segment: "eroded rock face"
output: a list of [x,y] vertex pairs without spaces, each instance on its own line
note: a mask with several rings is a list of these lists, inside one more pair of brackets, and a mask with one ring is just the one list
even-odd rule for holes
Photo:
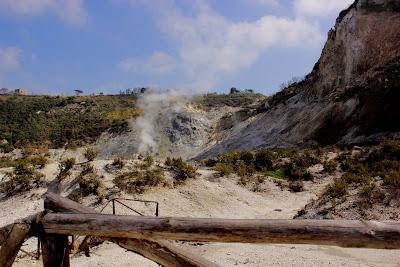
[[348,9],[341,12],[334,27],[328,34],[328,38],[321,55],[312,72],[302,81],[291,86],[269,99],[265,111],[257,115],[239,131],[235,130],[225,139],[198,157],[205,158],[226,150],[241,149],[249,149],[261,147],[285,147],[319,145],[363,143],[386,137],[400,137],[400,107],[398,103],[400,99],[400,0],[357,0]]
[[314,69],[312,75],[315,80],[314,84],[312,85],[316,92],[326,94],[330,92],[333,88],[343,86],[360,81],[362,75],[373,67],[384,65],[398,56],[400,56],[400,1],[386,0],[362,0],[356,2],[347,10],[343,11],[339,17],[335,26],[328,34],[328,40],[322,52],[321,57]]

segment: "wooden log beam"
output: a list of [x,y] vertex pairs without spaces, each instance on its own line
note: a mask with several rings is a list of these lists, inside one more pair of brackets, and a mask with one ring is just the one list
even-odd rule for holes
[[259,219],[221,219],[199,218],[149,217],[112,215],[102,214],[76,214],[57,213],[46,215],[43,220],[44,230],[49,233],[65,234],[69,233],[110,237],[144,239],[161,239],[195,241],[216,242],[270,243],[308,244],[329,245],[348,247],[391,248],[400,248],[400,222],[373,222],[342,220],[281,220]]
[[31,228],[30,224],[24,222],[21,222],[13,224],[2,245],[0,251],[0,266],[5,267],[11,267],[18,253],[18,252],[24,241],[27,238]]
[[[132,251],[145,257],[163,266],[171,267],[173,266],[182,267],[186,266],[191,267],[218,267],[216,264],[173,244],[169,241],[160,240],[156,240],[124,238],[115,238],[109,237],[104,239],[113,242],[126,249]],[[47,193],[44,203],[46,210],[50,210],[54,212],[69,212],[89,214],[98,214],[99,212],[91,208],[79,204],[73,201],[52,193]]]
[[5,226],[1,228],[0,229],[0,246],[2,246],[2,244],[6,241],[7,237],[9,234],[14,224],[10,224]]
[[175,245],[169,241],[165,240],[143,240],[135,239],[115,238],[107,239],[116,243],[120,246],[128,250],[133,251],[141,255],[158,263],[163,266],[173,267],[218,267],[218,265],[201,257],[197,254],[195,254],[188,250],[181,247]]

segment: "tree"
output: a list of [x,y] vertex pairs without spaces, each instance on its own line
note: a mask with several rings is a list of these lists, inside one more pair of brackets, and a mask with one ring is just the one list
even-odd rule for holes
[[0,95],[6,95],[8,93],[8,89],[6,88],[1,88],[0,91]]
[[75,91],[74,89],[76,96],[78,96],[83,93],[83,91],[78,89],[76,89]]

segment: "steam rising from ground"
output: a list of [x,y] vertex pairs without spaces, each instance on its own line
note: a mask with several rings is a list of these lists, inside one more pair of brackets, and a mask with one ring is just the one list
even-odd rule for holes
[[191,97],[191,96],[188,92],[181,90],[171,90],[165,91],[155,90],[151,90],[140,95],[137,104],[143,111],[143,115],[137,118],[134,127],[136,127],[138,132],[139,145],[138,150],[139,153],[147,153],[154,154],[158,152],[159,145],[161,137],[158,127],[160,120],[167,120],[171,119],[173,113],[180,112],[185,106]]

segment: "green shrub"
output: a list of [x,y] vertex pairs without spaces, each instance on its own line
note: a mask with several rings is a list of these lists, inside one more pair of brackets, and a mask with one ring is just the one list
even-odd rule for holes
[[[92,195],[97,197],[97,202],[100,203],[104,200],[104,186],[102,181],[97,174],[93,171],[83,170],[81,174],[80,174],[78,178],[78,182],[79,188],[76,189],[69,194],[68,197],[70,199],[77,202],[81,202],[82,198]],[[91,166],[90,164],[86,164],[87,166]]]
[[361,188],[361,189],[358,194],[361,199],[362,199],[364,203],[371,205],[375,203],[377,203],[382,202],[385,198],[386,197],[384,192],[377,187],[374,182],[370,182],[372,183],[366,184]]
[[384,184],[390,187],[390,189],[397,190],[395,191],[400,191],[400,171],[390,171],[386,173],[385,174],[383,178]]
[[291,157],[290,162],[283,167],[284,169],[285,174],[288,178],[290,180],[294,181],[298,180],[305,181],[313,180],[313,177],[311,173],[307,171],[307,168],[312,166],[321,162],[321,160],[310,151],[308,150],[307,150],[303,152],[303,155],[295,154]]
[[238,185],[245,186],[249,183],[250,179],[248,176],[239,176]]
[[303,181],[290,181],[289,184],[289,189],[293,192],[300,192],[304,191],[304,185]]
[[239,177],[252,176],[255,172],[255,170],[254,165],[247,165],[243,162],[239,162],[235,167],[235,171],[236,173]]
[[365,174],[369,173],[369,170],[368,165],[365,164],[360,162],[354,161],[353,162],[350,166],[349,165],[348,172],[360,174]]
[[14,173],[17,175],[33,175],[35,171],[34,170],[33,168],[29,166],[27,162],[20,162],[15,166]]
[[340,198],[346,196],[348,188],[348,184],[344,181],[341,179],[336,179],[332,184],[328,185],[323,194],[323,196],[324,196],[331,199]]
[[81,191],[82,190],[75,190],[70,193],[68,193],[70,194],[66,197],[76,202],[81,203],[84,196],[83,195]]
[[398,160],[383,160],[377,162],[371,163],[370,168],[371,172],[375,173],[377,175],[382,176],[386,175],[384,174],[391,171],[400,171],[400,161]]
[[153,169],[149,169],[142,171],[137,170],[127,173],[122,174],[116,177],[113,181],[116,186],[122,190],[128,193],[142,193],[147,189],[145,188],[154,187],[164,182],[165,180],[165,176],[163,170],[159,168],[155,168]]
[[268,150],[263,149],[261,150],[256,151],[255,155],[255,159],[254,164],[257,171],[263,171],[272,170],[273,168],[274,160],[276,160],[276,155],[272,152]]
[[10,157],[4,156],[0,158],[0,168],[2,168],[15,167],[16,161],[11,159]]
[[298,158],[299,156],[299,154],[297,150],[293,148],[291,149],[277,149],[276,151],[278,159],[279,158]]
[[34,166],[40,168],[44,168],[46,165],[48,161],[46,157],[41,155],[40,156],[36,156],[29,159],[30,163]]
[[144,159],[143,168],[148,168],[152,166],[154,162],[154,159],[151,155],[147,155]]
[[13,173],[7,174],[8,180],[0,184],[0,192],[5,194],[7,197],[12,196],[16,194],[28,191],[33,188],[42,185],[42,179],[44,175],[36,171],[31,167],[24,163],[19,163],[15,168]]
[[201,108],[205,108],[207,109],[211,108],[227,106],[236,107],[247,107],[251,104],[260,99],[262,99],[265,97],[263,95],[247,92],[241,92],[234,94],[223,94],[211,93],[199,96],[195,99],[197,103]]
[[60,162],[59,167],[60,171],[69,171],[76,163],[76,159],[74,158],[69,158],[67,159],[66,159]]
[[62,180],[63,179],[70,175],[70,171],[72,168],[76,163],[76,162],[75,158],[69,158],[64,160],[59,163],[59,170],[58,179]]
[[80,190],[83,196],[95,195],[98,196],[101,194],[100,190],[102,186],[102,182],[99,178],[95,173],[89,173],[85,175],[80,175],[78,181]]
[[386,140],[382,142],[378,145],[379,146],[374,147],[369,154],[367,160],[368,163],[371,163],[384,160],[395,160],[399,161],[400,159],[400,140]]
[[189,164],[183,161],[182,158],[172,158],[171,161],[171,168],[174,173],[174,179],[178,182],[182,182],[188,179],[191,179],[196,177],[196,168]]
[[239,160],[244,163],[244,164],[249,166],[250,165],[254,165],[255,158],[253,153],[245,150],[246,151],[239,151]]
[[340,164],[340,169],[341,167],[342,171],[348,171],[353,164],[354,164],[354,160],[352,159],[350,154],[348,153],[343,153],[338,156],[338,160]]
[[347,172],[349,173],[344,173],[341,178],[342,180],[348,184],[369,184],[372,179],[372,177],[368,175],[355,173],[351,173]]
[[218,163],[224,163],[232,165],[235,165],[240,159],[240,154],[236,151],[229,151],[218,155],[216,159]]
[[92,148],[88,147],[88,149],[87,147],[84,153],[85,158],[89,161],[93,161],[97,156],[97,151],[96,151]]
[[223,176],[227,176],[233,173],[234,171],[233,167],[231,165],[224,163],[217,163],[214,168],[217,171],[221,177]]
[[11,144],[7,142],[8,143],[1,144],[0,147],[0,152],[7,153],[9,153],[13,151],[14,150],[14,146]]
[[338,164],[334,161],[330,160],[329,161],[325,161],[323,164],[324,171],[330,174],[332,174],[336,171],[337,165]]
[[261,187],[261,183],[255,182],[253,185],[252,189],[250,189],[254,192],[261,192],[263,191]]
[[311,173],[307,171],[305,167],[299,166],[298,166],[294,163],[290,163],[285,169],[284,171],[289,180],[294,181],[298,180],[307,181],[313,180],[313,177]]
[[153,187],[154,187],[160,184],[165,181],[164,171],[160,168],[155,168],[153,169],[147,170],[141,175],[137,177],[136,186],[140,188],[145,188],[146,186]]
[[113,166],[118,169],[122,169],[124,167],[125,163],[123,159],[124,158],[118,157],[114,159],[112,165]]
[[169,167],[172,166],[172,161],[170,157],[167,157],[165,161],[165,165]]
[[94,166],[92,164],[88,163],[84,164],[82,166],[81,174],[79,175],[83,176],[88,174],[92,174],[95,173]]
[[[213,158],[209,158],[209,159],[204,160],[203,163],[206,167],[215,167],[217,163],[219,163],[217,159]],[[167,163],[166,165],[168,166]]]

